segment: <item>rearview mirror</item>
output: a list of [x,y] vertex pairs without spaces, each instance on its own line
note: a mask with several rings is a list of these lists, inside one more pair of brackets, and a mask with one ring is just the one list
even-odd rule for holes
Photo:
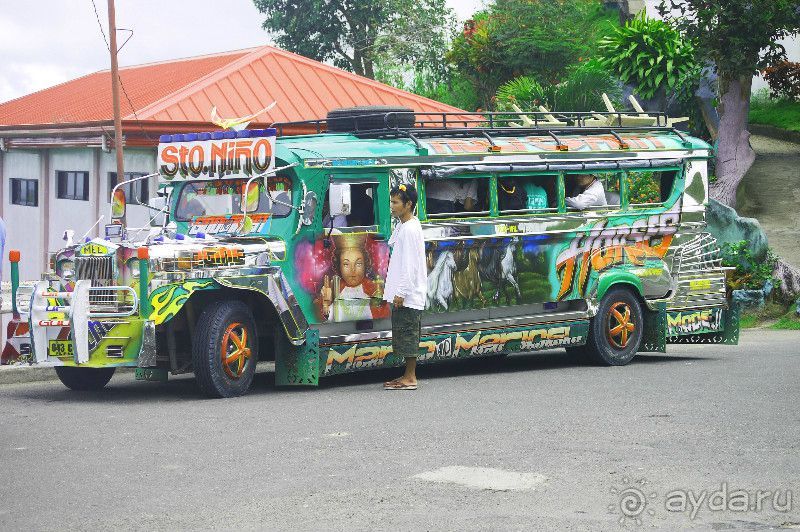
[[349,215],[351,212],[351,192],[350,185],[346,183],[331,183],[329,189],[329,200],[330,214],[331,218],[341,215]]
[[304,225],[312,225],[318,203],[317,194],[313,191],[308,191],[303,200],[303,208],[301,222]]
[[114,192],[112,200],[111,218],[115,220],[124,218],[126,210],[126,197],[124,192],[121,188],[117,188]]

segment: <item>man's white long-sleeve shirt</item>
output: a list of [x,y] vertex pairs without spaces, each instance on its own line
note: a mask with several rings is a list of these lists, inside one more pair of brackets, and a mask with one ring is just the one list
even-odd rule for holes
[[397,225],[389,241],[389,245],[392,249],[389,264],[384,290],[384,301],[393,302],[395,295],[404,298],[403,306],[419,310],[424,310],[426,301],[427,285],[427,268],[425,258],[425,251],[421,224],[415,216],[407,221]]
[[569,207],[583,210],[589,207],[601,207],[607,205],[604,188],[602,182],[596,179],[584,192],[573,197],[566,198],[566,205]]

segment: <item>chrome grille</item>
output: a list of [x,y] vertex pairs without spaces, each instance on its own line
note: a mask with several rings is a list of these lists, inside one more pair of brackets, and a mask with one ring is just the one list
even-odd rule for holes
[[723,306],[727,305],[725,269],[722,265],[719,247],[716,240],[709,233],[702,233],[676,250],[675,271],[675,276],[677,283],[677,292],[672,302],[668,305],[670,309]]
[[76,280],[91,280],[93,286],[106,286],[110,285],[114,275],[114,256],[91,256],[87,257],[75,257],[75,272]]

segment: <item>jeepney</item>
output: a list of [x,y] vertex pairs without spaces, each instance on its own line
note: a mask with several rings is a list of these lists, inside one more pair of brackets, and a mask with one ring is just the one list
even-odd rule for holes
[[[286,123],[265,129],[162,136],[158,149],[158,171],[164,197],[153,209],[152,228],[133,229],[124,225],[125,197],[115,188],[112,218],[100,237],[76,243],[51,254],[51,270],[30,290],[14,285],[15,318],[9,342],[17,342],[33,364],[52,365],[65,386],[79,390],[103,388],[118,367],[134,367],[139,380],[165,380],[169,374],[194,372],[200,390],[211,397],[229,397],[248,392],[258,361],[274,360],[277,385],[317,385],[321,377],[403,364],[391,351],[390,306],[381,298],[390,252],[387,241],[396,222],[389,217],[390,188],[406,182],[419,190],[417,213],[423,225],[428,269],[428,301],[419,349],[421,363],[559,348],[606,365],[625,365],[639,352],[664,352],[668,343],[738,343],[738,314],[729,301],[717,244],[705,228],[710,146],[669,127],[591,127],[582,113],[560,115],[556,126],[535,114],[443,114],[383,113],[362,109],[305,124],[319,132],[296,136],[279,136]],[[603,183],[608,205],[578,210],[567,206],[578,174],[590,174]],[[450,202],[433,197],[444,188],[454,191]]]

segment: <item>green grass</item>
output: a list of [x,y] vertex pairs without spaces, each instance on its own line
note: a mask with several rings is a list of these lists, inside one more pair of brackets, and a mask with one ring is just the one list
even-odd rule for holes
[[749,116],[750,123],[769,125],[787,130],[800,132],[800,102],[794,102],[786,100],[774,100],[769,98],[767,89],[761,89],[755,93],[751,101],[751,108]]
[[792,309],[783,316],[780,317],[776,323],[771,326],[772,329],[791,330],[800,330],[800,319],[794,309]]
[[740,328],[747,329],[757,327],[759,326],[762,320],[761,320],[760,316],[752,314],[742,314],[740,317]]

